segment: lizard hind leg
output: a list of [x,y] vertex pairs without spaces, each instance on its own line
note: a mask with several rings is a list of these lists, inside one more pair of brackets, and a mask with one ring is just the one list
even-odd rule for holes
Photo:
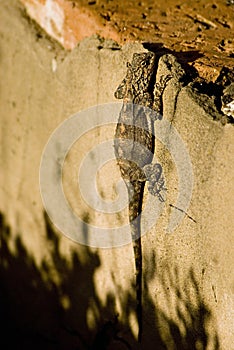
[[148,189],[150,193],[154,196],[157,196],[161,203],[165,201],[163,194],[166,191],[165,182],[164,178],[161,164],[157,163],[153,164],[145,165],[143,169],[146,177],[146,181],[148,181]]

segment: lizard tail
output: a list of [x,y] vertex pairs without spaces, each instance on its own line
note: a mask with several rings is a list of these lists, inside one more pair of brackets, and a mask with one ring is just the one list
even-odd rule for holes
[[142,334],[142,253],[141,242],[141,238],[140,238],[134,242],[134,253],[135,257],[136,277],[136,299],[137,303],[136,310],[138,325],[138,342],[141,342]]
[[136,181],[132,182],[130,187],[128,187],[129,201],[129,219],[131,228],[131,232],[133,244],[135,264],[136,274],[136,299],[137,305],[136,310],[138,325],[138,342],[141,342],[142,334],[142,258],[141,235],[141,216],[140,216],[142,209],[142,203],[145,183]]

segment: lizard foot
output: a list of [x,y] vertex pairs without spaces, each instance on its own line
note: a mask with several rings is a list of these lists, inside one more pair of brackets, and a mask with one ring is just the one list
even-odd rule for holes
[[149,192],[154,196],[157,196],[160,201],[163,202],[165,201],[162,195],[162,191],[166,191],[165,185],[165,181],[162,172],[162,167],[159,163],[145,165],[143,169],[146,176],[146,180],[149,181],[148,188]]

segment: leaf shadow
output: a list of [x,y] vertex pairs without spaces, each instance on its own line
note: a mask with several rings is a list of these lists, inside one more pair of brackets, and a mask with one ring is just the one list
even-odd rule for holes
[[[0,214],[1,248],[0,277],[1,277],[0,290],[1,329],[0,346],[4,349],[41,349],[60,350],[137,349],[178,349],[182,350],[197,349],[219,349],[219,341],[213,317],[211,311],[204,301],[196,279],[195,273],[191,267],[184,280],[182,272],[169,264],[160,269],[154,252],[148,256],[146,273],[144,278],[143,325],[143,336],[142,343],[138,344],[130,326],[130,319],[135,310],[135,281],[133,276],[130,290],[125,290],[118,282],[112,273],[112,279],[120,296],[122,313],[121,320],[116,310],[116,295],[110,292],[106,293],[105,298],[99,298],[95,284],[95,273],[102,266],[98,251],[84,246],[70,252],[70,259],[61,253],[61,236],[55,231],[46,214],[44,215],[45,233],[45,241],[50,255],[39,263],[25,246],[20,232],[14,235],[3,214]],[[161,304],[157,291],[153,294],[149,287],[150,282],[156,277],[164,299],[164,308]],[[213,331],[210,332],[208,325],[213,322]]]

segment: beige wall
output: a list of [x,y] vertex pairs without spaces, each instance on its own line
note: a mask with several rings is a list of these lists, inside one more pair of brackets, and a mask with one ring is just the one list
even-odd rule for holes
[[[111,50],[111,41],[101,42],[96,36],[85,40],[71,52],[66,52],[56,43],[43,36],[38,35],[38,28],[27,20],[17,2],[2,1],[0,14],[1,38],[0,49],[1,77],[0,81],[1,117],[1,168],[0,207],[2,218],[1,270],[4,287],[3,291],[4,311],[14,327],[20,330],[18,337],[30,341],[34,336],[38,344],[57,343],[64,349],[77,347],[82,349],[92,342],[98,329],[119,314],[120,335],[136,348],[135,337],[137,329],[135,313],[134,262],[131,244],[114,249],[98,249],[82,246],[68,239],[50,224],[44,210],[39,189],[39,171],[42,152],[50,136],[57,126],[74,113],[94,105],[114,101],[113,92],[124,75],[126,61],[131,58],[133,52],[144,50],[139,44],[127,45],[120,50]],[[194,190],[188,213],[195,221],[185,216],[179,227],[171,234],[166,234],[165,230],[171,213],[170,203],[175,203],[178,185],[177,171],[169,152],[159,143],[157,155],[164,167],[168,191],[168,199],[159,220],[143,238],[144,282],[144,300],[143,343],[144,349],[153,349],[157,343],[159,349],[182,349],[192,343],[196,349],[219,349],[231,349],[234,343],[233,334],[234,305],[233,252],[233,219],[232,210],[233,188],[233,125],[216,122],[191,95],[188,88],[183,88],[178,96],[176,110],[172,123],[179,132],[191,157],[194,175]],[[98,215],[81,201],[76,189],[76,173],[78,165],[87,149],[113,136],[114,125],[105,130],[96,130],[74,146],[65,165],[64,174],[64,187],[66,195],[77,215],[88,218],[89,222],[107,226],[126,221],[126,211],[120,216]],[[116,196],[114,185],[119,173],[114,161],[98,181],[103,196],[112,199]],[[165,118],[171,119],[172,97],[175,87],[171,86],[165,95]],[[121,342],[113,339],[115,349],[125,345]]]

